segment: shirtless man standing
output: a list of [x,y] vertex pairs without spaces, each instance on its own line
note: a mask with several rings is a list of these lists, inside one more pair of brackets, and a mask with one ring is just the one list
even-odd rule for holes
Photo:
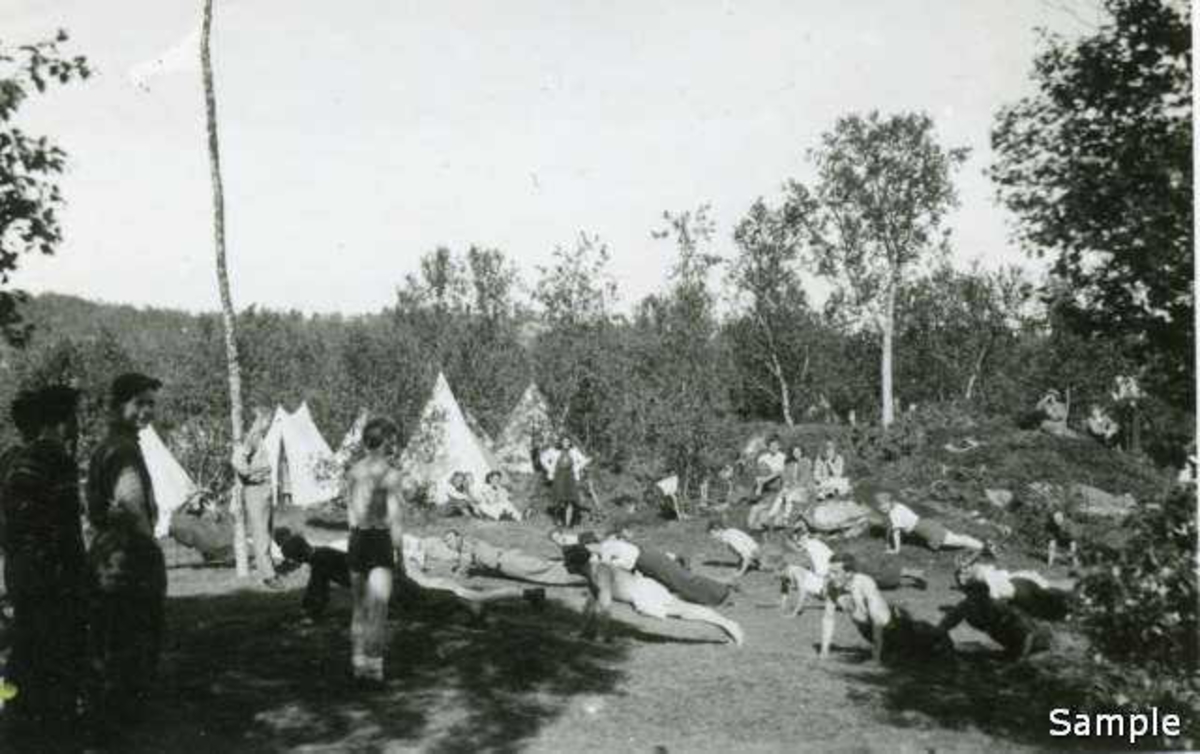
[[378,418],[369,421],[363,432],[363,445],[367,454],[347,471],[349,536],[348,557],[353,607],[351,629],[352,655],[352,672],[355,680],[378,684],[383,682],[383,672],[388,606],[393,586],[393,570],[397,561],[395,553],[403,551],[401,476],[387,458],[397,435],[396,426],[386,419]]

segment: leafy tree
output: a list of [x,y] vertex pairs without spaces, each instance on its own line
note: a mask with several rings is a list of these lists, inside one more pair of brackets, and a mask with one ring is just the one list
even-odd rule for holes
[[714,268],[725,260],[705,250],[710,246],[715,230],[707,204],[694,211],[663,214],[668,227],[654,234],[655,239],[673,239],[679,254],[670,274],[668,292],[661,298],[653,297],[643,304],[637,325],[648,335],[635,366],[641,372],[643,385],[642,397],[649,402],[643,410],[650,420],[650,442],[664,462],[667,471],[679,474],[684,495],[702,477],[706,469],[715,466],[730,415],[728,359],[723,351],[716,312],[717,296],[709,281]]
[[1093,34],[1074,41],[1047,33],[1034,64],[1033,79],[1037,92],[999,111],[991,137],[997,159],[991,171],[999,198],[1018,218],[1016,233],[1031,254],[1053,258],[1052,272],[1072,293],[1060,302],[1065,320],[1081,334],[1128,337],[1135,356],[1148,364],[1146,384],[1182,407],[1194,406],[1192,123],[1192,31],[1187,6],[1158,0],[1106,0],[1107,21]]
[[613,310],[616,297],[616,285],[607,268],[609,260],[608,248],[599,237],[580,233],[573,248],[556,247],[552,265],[539,268],[539,278],[532,292],[544,328],[534,343],[533,358],[538,383],[556,413],[555,423],[568,428],[592,451],[606,452],[619,445],[618,418],[624,414],[624,368],[628,355],[621,342],[618,319]]
[[865,312],[881,338],[881,421],[886,426],[893,421],[893,347],[899,294],[923,261],[944,256],[949,231],[944,226],[945,215],[957,202],[951,172],[966,159],[967,149],[945,149],[936,142],[932,118],[924,114],[908,113],[882,118],[875,111],[864,117],[856,114],[841,118],[809,155],[817,170],[817,179],[812,190],[793,180],[786,210],[791,221],[808,230],[816,272],[831,279],[853,310]]
[[1194,549],[1198,534],[1195,510],[1195,485],[1179,485],[1155,504],[1141,509],[1129,520],[1130,536],[1115,548],[1097,543],[1084,551],[1089,567],[1079,587],[1079,622],[1096,650],[1092,680],[1101,688],[1099,703],[1143,709],[1153,706],[1179,713],[1188,723],[1188,734],[1195,740],[1200,734],[1200,725],[1192,718],[1200,700],[1200,654],[1197,643],[1198,572]]
[[[64,57],[59,46],[68,41],[66,32],[60,30],[53,40],[13,47],[0,43],[0,284],[7,285],[13,272],[17,270],[21,255],[33,252],[51,254],[63,237],[58,215],[64,199],[54,178],[65,169],[66,153],[46,137],[27,134],[14,123],[19,108],[31,94],[44,92],[50,83],[64,84],[91,74],[87,62],[82,56]],[[23,291],[0,290],[0,334],[8,343],[23,344],[30,333],[23,325],[19,305],[26,300]]]
[[795,228],[787,222],[783,212],[771,209],[759,198],[735,229],[733,237],[739,251],[729,267],[728,281],[742,318],[731,330],[739,347],[738,352],[749,368],[744,370],[751,386],[768,394],[777,402],[780,417],[789,426],[794,424],[795,402],[794,391],[808,379],[813,352],[811,340],[812,316],[797,270],[801,252],[801,239]]
[[1033,289],[1016,267],[989,273],[976,268],[963,272],[944,263],[928,275],[913,281],[898,299],[901,326],[898,335],[901,357],[899,367],[906,393],[915,402],[974,401],[995,373],[1010,370],[1015,366],[1008,359],[1027,319],[1026,305]]

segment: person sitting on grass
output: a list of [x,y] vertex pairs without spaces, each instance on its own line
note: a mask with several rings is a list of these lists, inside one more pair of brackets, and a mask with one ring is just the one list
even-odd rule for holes
[[735,578],[740,579],[752,568],[757,569],[762,567],[762,549],[756,540],[748,534],[736,528],[724,526],[719,521],[711,521],[707,528],[709,535],[715,540],[725,545],[737,555],[739,571]]
[[1057,558],[1060,547],[1067,551],[1073,568],[1079,568],[1078,545],[1081,535],[1081,527],[1075,522],[1071,520],[1060,510],[1056,510],[1050,516],[1047,522],[1049,540],[1047,550],[1047,565],[1053,567]]
[[910,536],[919,540],[934,552],[944,549],[965,549],[981,551],[986,547],[984,542],[972,536],[951,531],[939,522],[928,517],[920,516],[907,506],[893,499],[892,494],[884,489],[874,493],[874,501],[878,510],[887,520],[887,530],[888,552],[895,554],[900,553],[902,536]]
[[506,520],[521,521],[523,517],[522,512],[515,507],[510,499],[508,491],[503,484],[503,474],[499,471],[493,470],[488,472],[485,478],[485,483],[479,492],[475,512],[482,518],[493,520]]
[[822,454],[815,462],[813,472],[818,494],[821,499],[825,499],[833,497],[843,497],[849,494],[851,490],[851,486],[845,472],[845,461],[843,456],[839,453],[833,440],[826,440]]
[[949,654],[953,649],[953,643],[946,632],[939,627],[912,618],[905,609],[889,605],[882,595],[876,582],[870,576],[852,570],[857,565],[852,561],[843,560],[832,562],[826,582],[825,601],[819,657],[823,659],[828,657],[835,629],[835,613],[840,608],[871,645],[873,660],[878,663],[899,660],[919,660]]
[[782,451],[779,436],[773,436],[768,439],[767,448],[756,460],[757,470],[755,481],[755,496],[760,496],[767,492],[775,492],[782,488],[781,478],[786,460],[786,456]]
[[436,509],[441,517],[468,516],[476,515],[478,503],[472,487],[473,478],[468,472],[456,470],[436,486],[433,496],[433,501]]
[[990,594],[986,581],[959,578],[958,586],[965,596],[963,601],[948,609],[938,628],[948,633],[964,621],[977,630],[987,635],[1004,649],[1010,658],[1019,660],[1028,657],[1031,653],[1051,648],[1051,635],[1049,630],[1010,601],[994,599]]
[[585,638],[594,639],[598,635],[606,641],[611,638],[611,607],[614,602],[629,604],[639,614],[661,620],[672,618],[715,625],[728,634],[734,644],[740,647],[744,641],[744,632],[738,624],[709,607],[688,602],[678,598],[660,583],[643,575],[601,562],[600,558],[583,545],[569,545],[564,550],[564,562],[568,570],[585,578],[589,589],[589,598],[585,611],[585,624],[581,633]]

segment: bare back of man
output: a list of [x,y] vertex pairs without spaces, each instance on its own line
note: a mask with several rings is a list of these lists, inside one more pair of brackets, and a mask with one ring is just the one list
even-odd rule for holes
[[395,437],[395,427],[387,420],[372,420],[364,430],[364,445],[369,453],[347,470],[348,515],[350,530],[348,553],[353,609],[351,626],[352,670],[355,679],[382,683],[388,606],[392,591],[397,552],[402,552],[402,511],[401,475],[390,463],[387,452]]

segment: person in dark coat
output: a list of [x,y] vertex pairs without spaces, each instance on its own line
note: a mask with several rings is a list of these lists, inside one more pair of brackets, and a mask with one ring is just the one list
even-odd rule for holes
[[165,559],[153,535],[158,514],[151,479],[138,442],[138,431],[152,421],[160,381],[137,373],[122,375],[113,381],[110,394],[111,422],[108,434],[93,451],[89,465],[86,492],[89,520],[96,533],[88,554],[90,587],[89,628],[89,654],[91,661],[89,708],[95,735],[102,741],[138,718],[155,676],[162,642],[166,585]]
[[52,387],[21,394],[13,404],[13,414],[27,441],[6,455],[1,483],[6,524],[4,538],[8,590],[13,602],[13,642],[5,679],[17,689],[9,708],[21,728],[41,738],[71,732],[76,722],[81,680],[85,667],[85,627],[83,610],[85,559],[80,512],[78,468],[75,457],[78,392],[68,387]]

